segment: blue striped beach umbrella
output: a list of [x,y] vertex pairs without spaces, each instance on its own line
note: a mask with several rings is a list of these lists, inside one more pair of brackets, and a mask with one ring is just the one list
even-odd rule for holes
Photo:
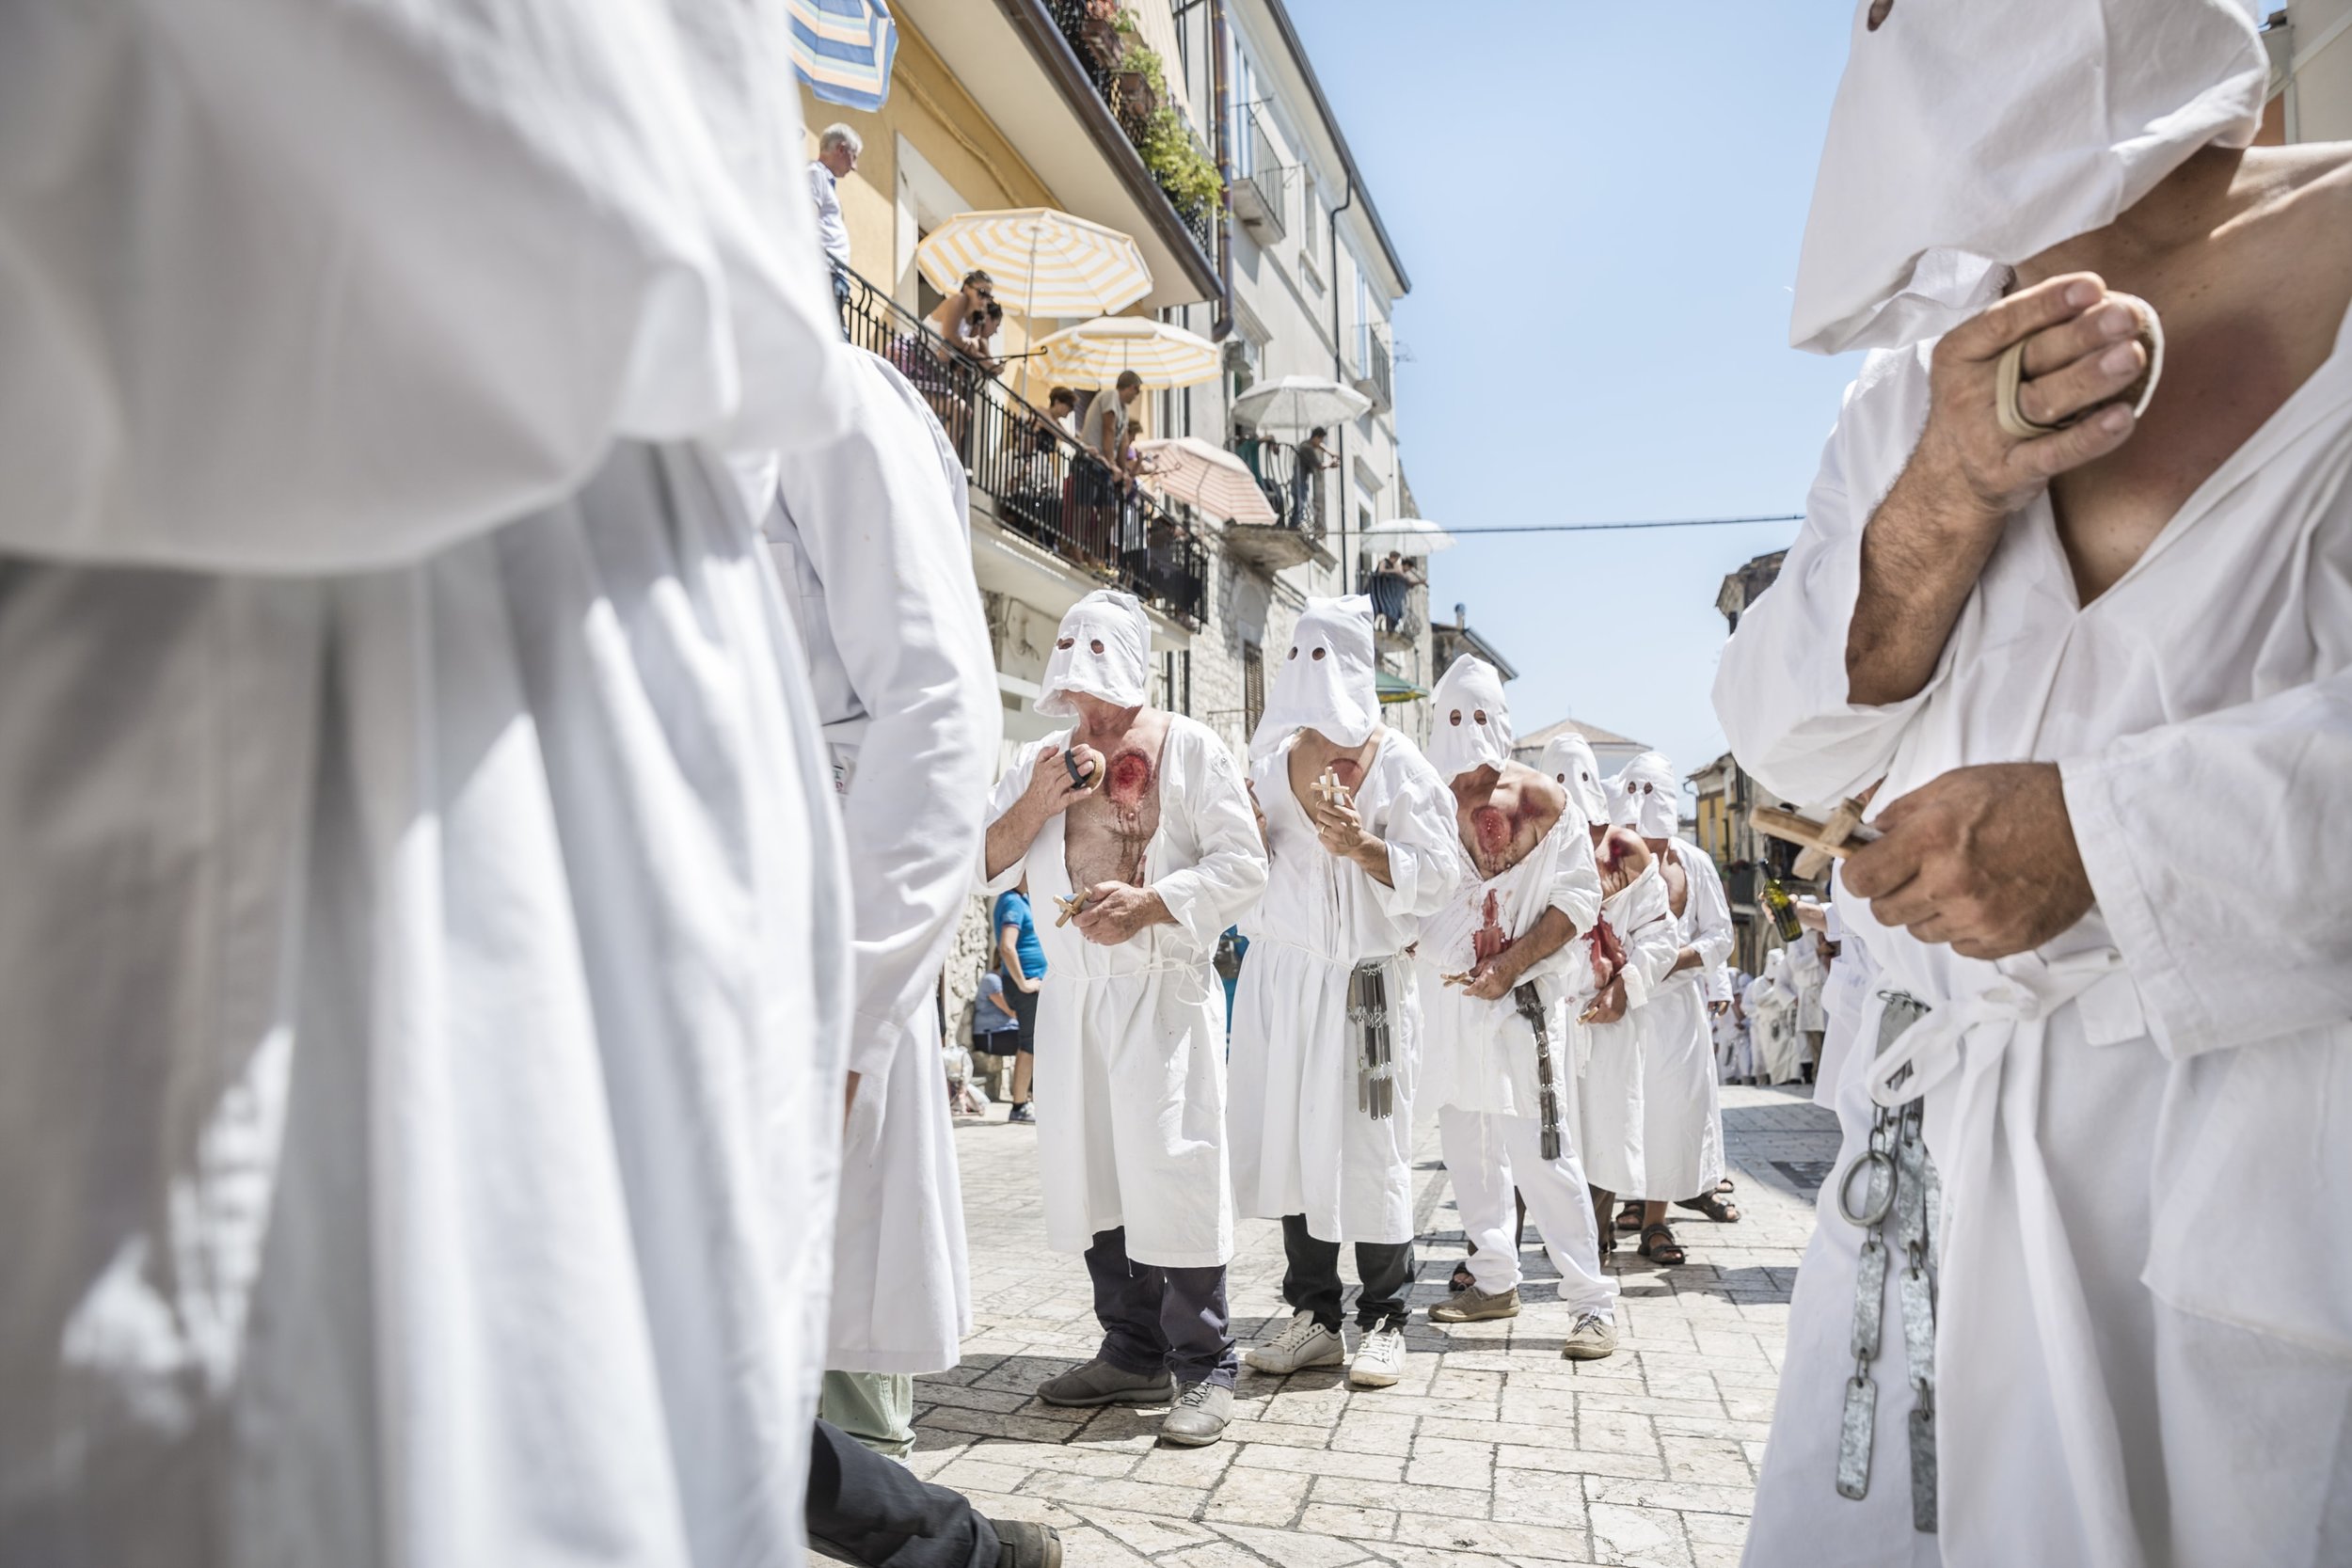
[[887,99],[896,45],[896,25],[883,0],[788,0],[792,60],[799,74],[818,99],[864,112],[877,112]]

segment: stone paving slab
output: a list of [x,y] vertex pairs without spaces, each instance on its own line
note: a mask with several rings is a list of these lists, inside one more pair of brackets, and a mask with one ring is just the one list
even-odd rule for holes
[[[1053,1522],[1063,1533],[1069,1568],[1171,1564],[1184,1568],[1543,1568],[1598,1563],[1726,1568],[1739,1559],[1774,1393],[1795,1268],[1812,1227],[1812,1194],[1800,1184],[1836,1157],[1836,1120],[1794,1088],[1724,1087],[1725,1143],[1744,1219],[1724,1227],[1685,1212],[1676,1226],[1690,1261],[1672,1270],[1618,1253],[1620,1352],[1607,1361],[1577,1364],[1558,1357],[1570,1317],[1553,1299],[1554,1272],[1530,1230],[1519,1318],[1445,1328],[1419,1312],[1440,1299],[1464,1243],[1430,1117],[1417,1130],[1416,1194],[1422,1243],[1405,1378],[1392,1389],[1353,1390],[1336,1368],[1269,1379],[1244,1367],[1227,1440],[1204,1450],[1157,1445],[1158,1408],[1061,1411],[1034,1399],[1036,1384],[1089,1357],[1098,1340],[1082,1260],[1045,1250],[1034,1143],[1049,1130],[1004,1123],[1002,1107],[958,1129],[977,1321],[961,1367],[918,1382],[916,1472],[964,1492],[987,1513]],[[1244,1220],[1228,1286],[1235,1333],[1247,1345],[1285,1323],[1279,1226]]]

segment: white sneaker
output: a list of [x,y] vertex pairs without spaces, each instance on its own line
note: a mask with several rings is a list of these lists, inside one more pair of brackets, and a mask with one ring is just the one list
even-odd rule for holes
[[1349,1369],[1349,1383],[1365,1387],[1386,1387],[1399,1383],[1405,1367],[1406,1348],[1401,1320],[1390,1318],[1364,1335]]
[[1243,1360],[1256,1370],[1284,1376],[1308,1368],[1341,1364],[1346,1357],[1344,1341],[1341,1334],[1321,1326],[1309,1311],[1296,1312],[1287,1329],[1272,1342],[1245,1351]]

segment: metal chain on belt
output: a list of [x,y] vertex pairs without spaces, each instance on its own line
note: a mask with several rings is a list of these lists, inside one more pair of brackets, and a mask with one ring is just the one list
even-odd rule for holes
[[[1840,1496],[1858,1500],[1868,1493],[1878,1391],[1871,1369],[1881,1347],[1885,1281],[1891,1259],[1885,1227],[1891,1215],[1902,1271],[1897,1285],[1908,1376],[1915,1397],[1908,1433],[1915,1530],[1935,1533],[1937,1483],[1934,1438],[1934,1311],[1940,1185],[1922,1136],[1923,1103],[1915,1099],[1898,1109],[1876,1107],[1867,1150],[1842,1176],[1837,1196],[1842,1213],[1865,1232],[1859,1261],[1851,1343],[1855,1369],[1847,1385],[1836,1483]],[[1882,1053],[1931,1009],[1907,993],[1885,991],[1876,1051]],[[1857,1175],[1865,1189],[1857,1206],[1854,1191]]]
[[1549,1027],[1549,1015],[1536,984],[1531,981],[1517,986],[1513,993],[1518,1011],[1528,1022],[1533,1033],[1538,1070],[1539,1113],[1541,1132],[1540,1152],[1545,1162],[1560,1159],[1563,1148],[1558,1085],[1558,1071]]
[[1387,980],[1387,959],[1359,964],[1351,972],[1348,992],[1348,1019],[1358,1039],[1359,1109],[1375,1120],[1388,1118],[1394,1114],[1394,1072],[1391,1047]]

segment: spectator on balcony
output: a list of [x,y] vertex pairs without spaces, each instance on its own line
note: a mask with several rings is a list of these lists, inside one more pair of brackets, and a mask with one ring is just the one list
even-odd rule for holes
[[1394,631],[1400,627],[1406,615],[1410,580],[1400,551],[1392,550],[1383,559],[1371,576],[1370,594],[1376,619],[1383,630]]
[[1313,427],[1307,440],[1298,444],[1295,450],[1295,462],[1292,483],[1292,526],[1320,531],[1322,521],[1322,472],[1338,466],[1338,460],[1327,446],[1327,427]]
[[984,318],[987,308],[993,300],[993,280],[986,271],[975,270],[965,275],[958,290],[944,296],[926,320],[940,340],[933,349],[943,365],[953,363],[953,351],[962,346],[973,335],[975,315]]
[[847,336],[846,311],[851,295],[848,274],[851,260],[850,243],[838,197],[837,181],[854,170],[862,151],[862,137],[844,122],[828,126],[819,135],[818,155],[809,165],[809,179],[817,217],[819,243],[828,260],[836,308]]
[[1046,413],[1049,421],[1056,431],[1075,443],[1080,437],[1077,415],[1077,395],[1073,389],[1065,386],[1055,386],[1049,392]]
[[1127,425],[1142,389],[1141,378],[1135,371],[1121,371],[1111,390],[1097,393],[1087,414],[1086,431],[1088,453],[1080,464],[1077,499],[1087,521],[1082,549],[1091,560],[1102,561],[1109,558],[1114,521],[1120,504]]

